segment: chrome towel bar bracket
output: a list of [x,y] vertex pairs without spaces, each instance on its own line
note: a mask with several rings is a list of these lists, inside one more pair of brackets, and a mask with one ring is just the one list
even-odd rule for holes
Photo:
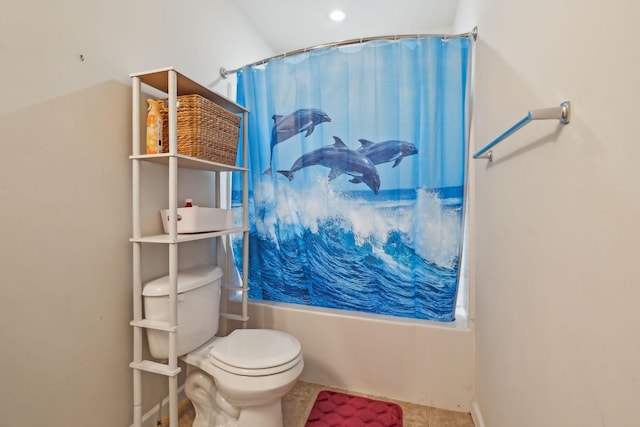
[[491,149],[496,145],[518,130],[520,129],[533,120],[548,120],[555,119],[559,120],[561,124],[566,124],[570,123],[571,111],[571,101],[564,101],[557,107],[538,109],[529,111],[525,117],[473,155],[474,159],[487,159],[491,162],[493,158]]

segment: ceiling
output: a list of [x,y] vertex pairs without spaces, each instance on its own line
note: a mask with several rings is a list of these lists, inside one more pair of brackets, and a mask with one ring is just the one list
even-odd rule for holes
[[[278,0],[233,0],[277,53],[282,53],[322,44],[365,37],[402,34],[435,33],[451,32],[459,0]],[[336,23],[329,19],[329,13],[335,9],[342,9],[346,14],[346,18],[341,22]]]

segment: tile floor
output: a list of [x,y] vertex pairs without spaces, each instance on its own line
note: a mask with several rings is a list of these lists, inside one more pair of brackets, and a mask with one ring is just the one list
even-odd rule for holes
[[[350,394],[361,395],[366,397],[389,401],[399,404],[403,411],[403,427],[474,427],[470,414],[445,410],[361,394],[359,393],[349,392]],[[295,386],[283,399],[284,427],[304,427],[306,420],[318,393],[322,390],[332,390],[346,392],[343,390],[306,382],[298,381]],[[179,427],[191,427],[195,413],[192,405],[187,404],[180,411]]]

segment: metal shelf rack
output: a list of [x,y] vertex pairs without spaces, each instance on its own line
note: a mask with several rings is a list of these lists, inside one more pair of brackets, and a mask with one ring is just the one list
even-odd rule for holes
[[[178,364],[176,333],[179,329],[177,310],[178,247],[180,243],[206,239],[217,239],[232,234],[243,233],[243,269],[242,286],[223,286],[224,289],[242,292],[241,313],[221,313],[222,317],[241,321],[245,327],[248,319],[247,293],[248,259],[248,169],[206,161],[178,154],[177,149],[177,96],[197,93],[233,113],[242,115],[243,136],[242,165],[246,166],[248,162],[246,143],[248,111],[243,107],[184,76],[172,67],[161,69],[132,74],[132,156],[132,199],[133,235],[130,240],[133,245],[133,319],[130,324],[133,328],[133,361],[129,364],[133,371],[133,407],[134,427],[142,427],[142,373],[147,372],[167,376],[169,384],[170,427],[178,427],[178,375],[181,370]],[[216,199],[220,199],[220,172],[241,172],[243,184],[243,225],[239,228],[209,233],[187,234],[178,234],[176,220],[169,221],[169,234],[142,236],[141,203],[141,162],[151,162],[167,165],[169,176],[169,210],[172,218],[177,218],[178,198],[178,168],[207,170],[216,174]],[[169,246],[169,322],[150,321],[143,318],[141,258],[143,244],[164,244]],[[169,102],[169,153],[149,155],[141,153],[141,104],[142,84],[166,94]],[[147,328],[166,332],[169,336],[169,357],[166,363],[143,359],[143,332]]]

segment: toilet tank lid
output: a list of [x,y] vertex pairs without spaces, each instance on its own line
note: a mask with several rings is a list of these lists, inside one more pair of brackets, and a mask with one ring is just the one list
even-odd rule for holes
[[[222,269],[217,266],[200,266],[178,271],[178,293],[186,292],[203,286],[222,278],[223,274]],[[144,285],[143,292],[143,296],[165,296],[169,295],[169,289],[170,283],[169,274],[153,280]]]

